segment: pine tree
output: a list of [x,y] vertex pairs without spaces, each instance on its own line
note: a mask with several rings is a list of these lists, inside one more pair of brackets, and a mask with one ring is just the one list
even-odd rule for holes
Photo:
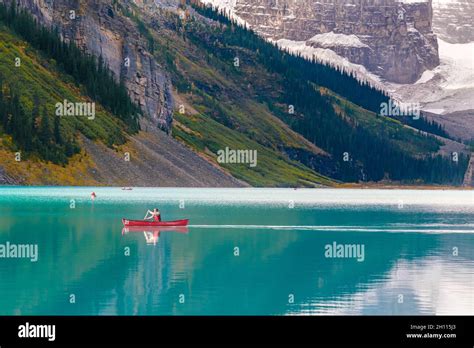
[[54,119],[54,139],[56,144],[59,145],[63,145],[63,140],[61,134],[60,126],[60,122],[61,118],[59,116],[55,116]]
[[40,142],[42,146],[47,148],[51,143],[52,138],[52,134],[50,124],[50,122],[47,110],[45,106],[43,106],[40,124],[38,137]]
[[[55,60],[65,73],[70,74],[78,85],[84,86],[87,93],[91,98],[101,103],[106,109],[120,118],[128,127],[129,132],[133,133],[139,130],[138,116],[141,112],[140,108],[130,98],[125,86],[116,82],[109,68],[101,57],[97,60],[92,56],[82,51],[72,42],[62,42],[58,29],[51,30],[39,25],[29,13],[24,10],[18,10],[14,0],[9,7],[5,3],[0,3],[0,20],[33,46],[50,58]],[[141,28],[150,41],[150,46],[154,44],[152,37],[143,23]]]

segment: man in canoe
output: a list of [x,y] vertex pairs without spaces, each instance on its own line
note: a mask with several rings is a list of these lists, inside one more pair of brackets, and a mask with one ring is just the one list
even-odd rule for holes
[[144,220],[152,220],[156,222],[161,222],[161,216],[160,211],[156,208],[152,211],[148,210],[144,218]]

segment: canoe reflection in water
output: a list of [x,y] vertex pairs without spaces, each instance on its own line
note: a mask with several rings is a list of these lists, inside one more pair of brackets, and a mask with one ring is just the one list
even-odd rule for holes
[[124,227],[122,230],[122,235],[130,233],[143,233],[147,244],[150,245],[155,245],[159,242],[160,234],[163,232],[173,232],[178,233],[187,234],[189,231],[188,227],[182,227],[178,226],[170,227],[150,227],[138,226],[136,227]]

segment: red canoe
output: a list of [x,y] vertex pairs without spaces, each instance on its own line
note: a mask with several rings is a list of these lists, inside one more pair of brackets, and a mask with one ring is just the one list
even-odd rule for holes
[[189,230],[187,226],[170,226],[166,227],[160,226],[128,226],[123,228],[122,233],[122,234],[126,234],[132,232],[136,232],[140,233],[145,232],[156,232],[160,233],[165,232],[174,232],[186,234],[190,231]]
[[123,225],[127,227],[161,227],[159,226],[166,227],[183,226],[187,226],[189,221],[188,219],[183,220],[171,221],[162,221],[158,222],[152,221],[134,220],[122,219]]

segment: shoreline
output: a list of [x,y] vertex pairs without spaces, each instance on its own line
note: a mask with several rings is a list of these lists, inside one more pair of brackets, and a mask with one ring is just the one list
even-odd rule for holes
[[[126,191],[133,191],[133,189],[245,189],[282,189],[305,190],[311,189],[314,190],[325,190],[332,189],[341,190],[345,189],[358,190],[396,190],[445,191],[474,191],[474,187],[460,186],[418,185],[388,184],[367,183],[363,184],[351,183],[345,183],[332,186],[308,187],[296,187],[292,186],[282,187],[229,187],[225,186],[203,187],[197,186],[193,187],[187,186],[126,186],[132,189]],[[121,189],[125,186],[109,186],[105,185],[85,186],[57,185],[30,185],[0,184],[0,188],[38,188],[38,187],[55,189],[60,188],[100,188]]]
[[392,184],[379,184],[375,183],[369,184],[357,184],[348,183],[344,184],[340,184],[333,188],[350,189],[358,189],[365,190],[369,189],[392,190],[435,190],[442,191],[451,190],[466,191],[470,191],[474,190],[474,187],[466,186],[458,186],[424,185],[414,185]]

